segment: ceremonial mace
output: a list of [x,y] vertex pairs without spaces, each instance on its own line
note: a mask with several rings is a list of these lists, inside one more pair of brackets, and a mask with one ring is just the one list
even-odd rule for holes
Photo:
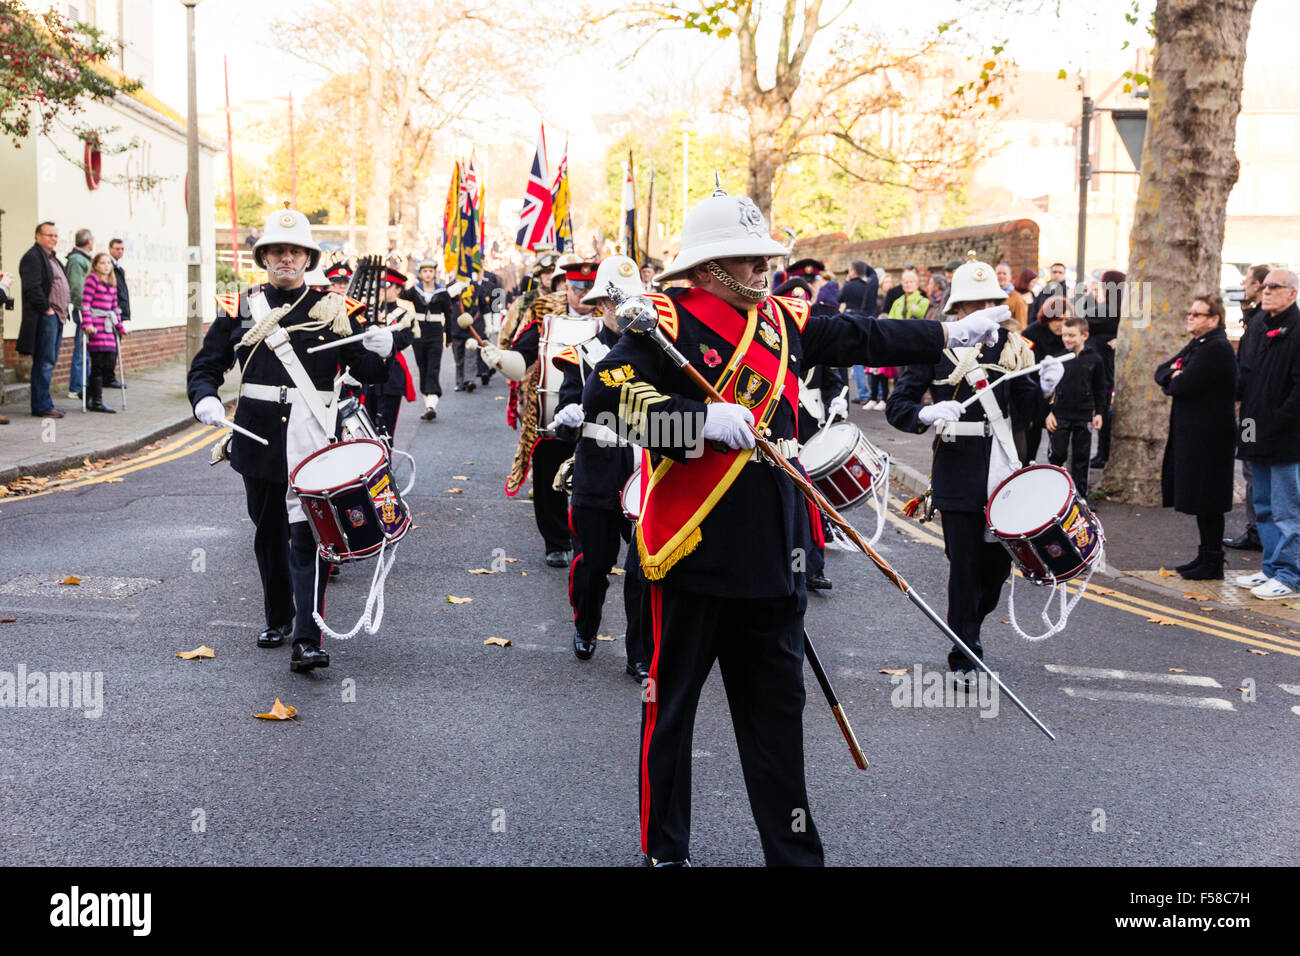
[[[876,552],[862,535],[842,517],[817,489],[751,424],[749,428],[755,438],[757,447],[767,459],[786,473],[806,498],[817,506],[876,566],[948,639],[993,680],[1021,712],[1051,739],[1056,740],[1055,736],[986,665],[882,556]],[[649,335],[659,348],[714,402],[726,403],[721,395],[677,349],[659,327],[659,316],[653,302],[642,296],[627,296],[610,282],[605,293],[616,305],[615,320],[620,331]]]

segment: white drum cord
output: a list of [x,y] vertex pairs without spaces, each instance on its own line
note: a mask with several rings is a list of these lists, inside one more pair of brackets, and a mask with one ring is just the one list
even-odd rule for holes
[[[1064,630],[1070,614],[1084,595],[1088,584],[1097,567],[1104,559],[1104,548],[1098,552],[1097,559],[1089,567],[1075,594],[1067,599],[1066,582],[1058,582],[1053,576],[1050,581],[1051,593],[1039,617],[1049,629],[1042,634],[1036,636],[1026,633],[1019,625],[1016,617],[1014,596],[1016,584],[1016,569],[1013,563],[1008,601],[1009,622],[1016,634],[1027,641],[1035,642],[1044,640]],[[1060,613],[1058,620],[1053,622],[1049,615],[1053,600],[1057,598],[1059,593]]]
[[877,513],[875,531],[867,543],[874,548],[883,535],[887,519],[892,457],[885,452],[883,467],[879,476],[873,477],[870,493],[870,500]]
[[[369,636],[377,633],[382,623],[384,612],[384,593],[386,580],[397,556],[397,544],[395,543],[386,562],[384,552],[389,550],[386,538],[379,551],[366,603],[361,616],[351,629],[345,633],[336,632],[328,626],[319,612],[313,607],[312,616],[323,635],[335,640],[349,640],[363,629]],[[321,559],[317,554],[315,564],[314,594],[320,589],[319,574]]]

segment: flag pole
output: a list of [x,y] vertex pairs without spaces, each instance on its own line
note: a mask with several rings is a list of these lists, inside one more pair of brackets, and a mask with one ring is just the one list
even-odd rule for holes
[[237,277],[240,273],[237,230],[238,225],[234,167],[233,162],[233,142],[228,79],[228,58],[223,55],[223,69],[225,84],[225,110],[226,114],[228,166],[230,187],[230,203],[231,225],[230,235],[232,264]]

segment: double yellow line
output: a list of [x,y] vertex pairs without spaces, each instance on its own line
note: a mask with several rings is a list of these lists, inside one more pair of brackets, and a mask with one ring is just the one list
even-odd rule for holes
[[214,443],[220,431],[204,426],[196,425],[145,454],[131,458],[117,466],[90,474],[64,479],[33,493],[0,498],[0,504],[25,501],[56,493],[71,491],[120,479],[130,474],[187,456]]
[[[1084,599],[1143,617],[1161,616],[1175,626],[1197,631],[1270,652],[1300,657],[1300,641],[1229,623],[1093,584],[1084,594]],[[902,528],[916,540],[942,548],[944,544],[943,538],[914,521],[901,516],[901,502],[891,496],[891,509],[888,515],[890,521]],[[1066,584],[1069,593],[1076,593],[1077,587]]]

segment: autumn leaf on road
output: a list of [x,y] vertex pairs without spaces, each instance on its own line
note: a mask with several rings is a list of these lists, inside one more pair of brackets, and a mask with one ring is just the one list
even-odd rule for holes
[[61,585],[75,586],[82,584],[82,579],[71,575],[58,582]]
[[1249,648],[1249,653],[1260,656],[1268,656],[1269,652],[1253,648]]
[[1147,618],[1148,622],[1157,624],[1163,626],[1176,626],[1179,622],[1173,619],[1160,616],[1152,616]]
[[468,476],[460,475],[453,475],[453,480],[462,481],[466,481],[470,480]]
[[1169,672],[1182,674],[1183,673],[1188,673],[1187,669],[1181,668],[1168,668]]
[[254,716],[260,719],[273,720],[291,720],[296,719],[298,713],[295,707],[282,704],[280,700],[276,698],[275,702],[269,713],[255,714]]
[[0,624],[6,624],[17,623],[17,618],[0,618]]
[[1207,601],[1211,600],[1210,596],[1200,592],[1188,591],[1183,594],[1185,599],[1196,601]]
[[471,598],[448,595],[446,599],[448,604],[460,605],[472,603],[473,599]]
[[598,634],[596,639],[599,641],[610,642],[614,641],[614,637],[611,635]]
[[489,575],[497,572],[484,568],[476,568],[468,570],[468,573],[475,575]]
[[879,670],[879,673],[894,676],[905,675],[910,672],[904,668],[887,668]]
[[215,652],[212,648],[202,645],[191,651],[176,652],[176,656],[184,660],[203,659],[213,659],[215,656]]
[[1170,571],[1161,566],[1157,572],[1159,577],[1163,578],[1168,577],[1172,577],[1176,576],[1176,572]]
[[612,568],[609,573],[615,576],[621,576],[625,574],[624,569],[620,568]]
[[1090,585],[1090,590],[1097,594],[1104,595],[1116,595],[1118,592],[1112,589],[1103,587],[1098,585]]
[[483,642],[485,646],[491,645],[492,646],[507,647],[512,646],[512,642],[508,639],[504,639],[499,637],[490,637]]
[[450,488],[443,493],[447,494],[460,495],[464,493],[463,489],[457,488]]

